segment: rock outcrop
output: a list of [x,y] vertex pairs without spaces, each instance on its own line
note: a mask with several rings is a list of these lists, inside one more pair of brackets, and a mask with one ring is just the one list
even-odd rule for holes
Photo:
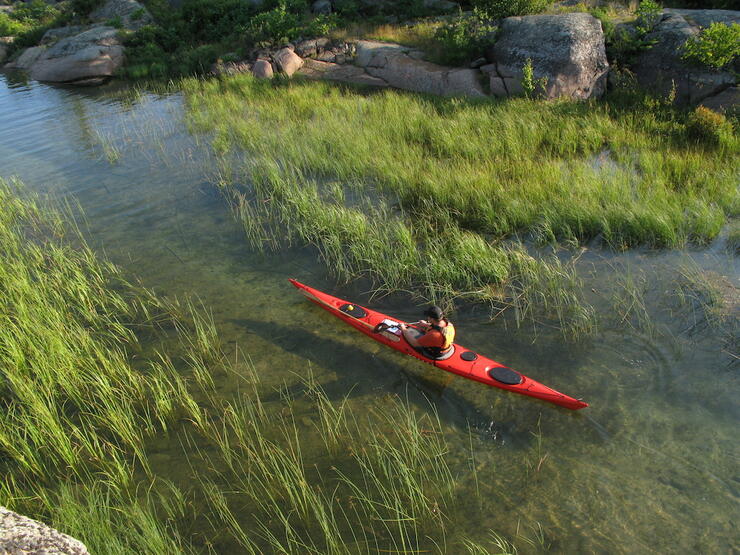
[[365,70],[368,75],[380,79],[390,86],[406,90],[445,96],[461,96],[482,97],[486,95],[479,79],[480,74],[477,70],[464,68],[453,68],[437,65],[423,60],[423,52],[399,45],[370,41],[357,41],[355,64]]
[[5,68],[11,69],[28,70],[39,58],[46,50],[46,46],[37,46],[25,49],[16,59],[6,64]]
[[28,554],[63,555],[88,555],[88,551],[83,543],[42,523],[16,513],[0,506],[0,553],[13,555]]
[[145,25],[153,23],[153,19],[151,15],[144,6],[135,0],[107,0],[104,4],[95,10],[89,15],[92,21],[104,24],[112,20],[119,20],[123,28],[131,30],[137,30]]
[[719,22],[727,24],[740,23],[740,12],[723,10],[665,10],[662,18],[645,39],[655,41],[654,45],[637,56],[630,68],[634,73],[639,84],[651,92],[665,96],[675,93],[675,101],[680,104],[696,104],[735,85],[735,77],[731,71],[720,71],[687,63],[681,59],[684,45],[688,39],[698,34],[700,30],[714,22]]
[[[99,84],[110,78],[123,63],[123,49],[116,28],[102,26],[93,28],[76,35],[64,38],[47,48],[43,46],[27,49],[16,62],[16,68],[20,60],[24,62],[22,69],[28,69],[30,77],[39,81],[80,84]],[[35,60],[24,60],[32,55],[28,51],[34,51]]]
[[260,59],[255,62],[252,68],[253,75],[258,78],[272,78],[274,73],[271,63],[268,60]]
[[296,54],[295,53],[292,48],[286,48],[281,49],[273,55],[273,58],[279,71],[288,76],[290,76],[300,69],[303,64],[303,59]]
[[528,59],[532,62],[535,79],[547,79],[543,93],[547,98],[566,97],[581,99],[602,96],[606,89],[606,80],[609,68],[606,56],[603,31],[600,22],[589,14],[580,13],[558,15],[540,15],[505,18],[501,24],[499,38],[486,54],[495,67],[488,67],[492,94],[503,96],[521,94],[522,70]]

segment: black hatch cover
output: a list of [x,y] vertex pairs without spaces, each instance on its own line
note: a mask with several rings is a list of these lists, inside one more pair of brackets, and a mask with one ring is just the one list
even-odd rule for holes
[[488,375],[492,378],[504,384],[511,385],[516,385],[522,383],[522,378],[520,374],[506,367],[495,367],[487,370]]

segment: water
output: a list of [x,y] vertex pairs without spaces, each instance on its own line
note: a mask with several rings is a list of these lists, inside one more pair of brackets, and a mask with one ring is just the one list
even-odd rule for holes
[[[675,284],[678,270],[689,263],[715,283],[725,299],[725,313],[738,318],[738,276],[736,260],[724,252],[722,237],[707,249],[684,252],[632,251],[621,256],[589,249],[579,257],[579,269],[601,318],[599,334],[571,344],[543,325],[516,328],[506,316],[489,323],[486,312],[471,307],[456,316],[459,341],[564,392],[590,401],[591,408],[575,413],[440,374],[414,360],[384,350],[296,295],[285,279],[291,277],[367,304],[362,283],[339,287],[326,274],[312,249],[296,248],[281,254],[265,256],[252,252],[214,184],[216,164],[203,137],[192,137],[184,130],[182,99],[177,95],[140,94],[125,100],[107,90],[69,90],[13,81],[3,76],[0,80],[0,177],[19,176],[32,191],[78,201],[86,216],[80,225],[92,246],[162,295],[197,296],[214,316],[220,335],[229,349],[239,345],[268,385],[293,384],[310,369],[336,401],[348,394],[351,409],[359,414],[389,406],[394,393],[408,399],[421,412],[436,409],[452,448],[453,470],[461,483],[470,483],[471,451],[483,500],[450,515],[450,529],[472,536],[487,528],[512,536],[519,530],[532,537],[541,525],[545,543],[553,552],[666,553],[727,553],[738,550],[738,389],[737,328],[707,324],[703,314],[678,303]],[[372,301],[372,306],[412,321],[420,311],[401,296]],[[167,446],[151,457],[156,467],[186,467]],[[217,376],[217,390],[228,398],[238,386],[234,377]],[[626,282],[639,296],[624,295]]]

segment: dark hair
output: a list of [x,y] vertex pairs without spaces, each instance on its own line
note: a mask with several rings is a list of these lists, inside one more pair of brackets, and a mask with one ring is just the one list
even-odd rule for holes
[[445,318],[443,312],[441,308],[435,305],[433,305],[425,310],[424,315],[432,318],[438,320]]

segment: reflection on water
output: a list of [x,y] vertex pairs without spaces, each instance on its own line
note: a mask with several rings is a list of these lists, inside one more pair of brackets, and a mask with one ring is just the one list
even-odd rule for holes
[[[588,251],[578,262],[601,316],[600,334],[574,344],[564,343],[558,333],[515,327],[503,318],[492,322],[472,307],[455,318],[461,342],[568,394],[584,397],[592,406],[578,414],[440,374],[414,360],[382,349],[294,293],[287,276],[365,303],[368,299],[358,283],[340,288],[333,285],[309,248],[267,257],[250,252],[232,215],[213,185],[215,164],[203,138],[191,137],[183,130],[181,97],[142,94],[126,101],[98,90],[78,91],[3,81],[0,87],[0,177],[18,176],[34,191],[77,200],[86,214],[82,228],[93,246],[160,294],[198,296],[212,312],[224,343],[245,350],[266,384],[292,386],[309,368],[334,400],[348,396],[350,409],[362,413],[389,403],[389,394],[400,394],[425,411],[432,402],[456,451],[450,454],[461,483],[469,482],[471,442],[483,503],[451,516],[452,529],[469,536],[490,529],[514,536],[518,528],[541,525],[545,542],[555,552],[729,552],[737,547],[738,483],[737,327],[729,325],[738,315],[736,262],[717,245],[691,253],[633,252],[621,255]],[[681,270],[690,263],[701,275],[711,275],[726,302],[717,321],[692,304],[700,292],[676,288]],[[379,309],[413,321],[419,310],[393,295],[372,304]],[[234,376],[218,376],[218,391],[229,397],[238,385]],[[165,450],[159,468],[178,468]]]

